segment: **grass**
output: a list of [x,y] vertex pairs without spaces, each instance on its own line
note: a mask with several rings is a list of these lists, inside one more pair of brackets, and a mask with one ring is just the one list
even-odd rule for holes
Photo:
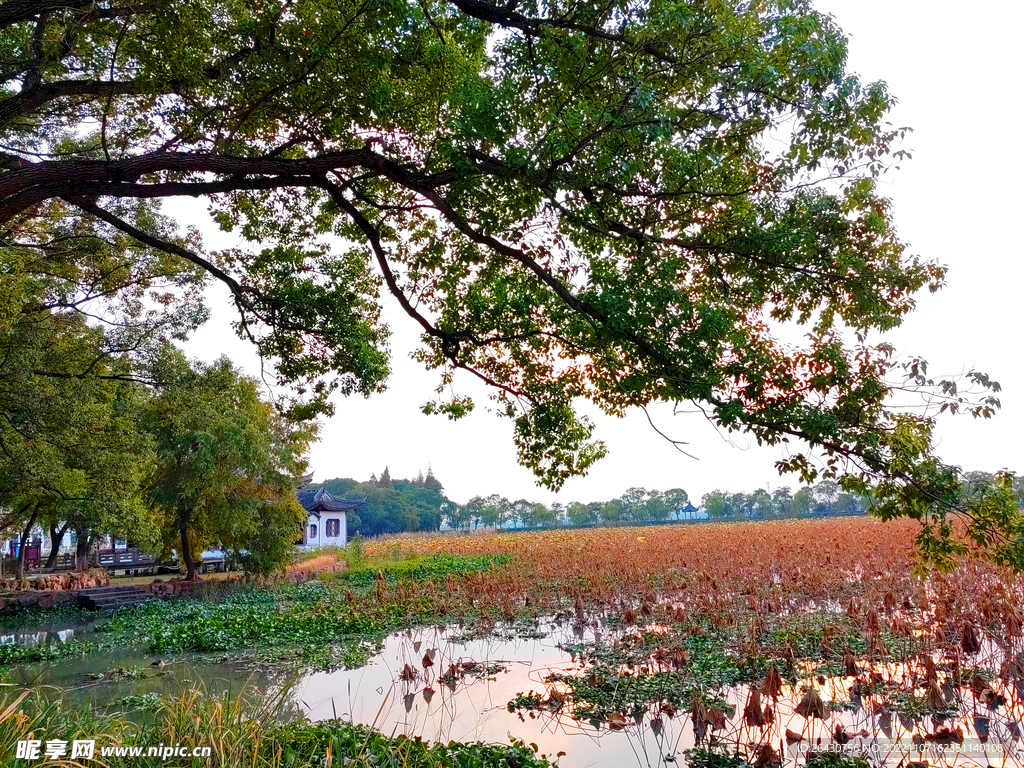
[[[180,579],[183,574],[149,574],[134,576],[123,575],[111,577],[110,586],[147,586],[155,581],[167,581],[171,579]],[[238,581],[242,575],[238,572],[223,571],[204,574],[202,578],[204,582],[231,581]]]
[[[292,656],[307,667],[325,670],[364,664],[387,633],[417,625],[442,623],[462,625],[464,635],[536,633],[542,620],[599,621],[630,637],[630,630],[657,625],[662,636],[635,645],[633,663],[642,663],[654,647],[677,647],[692,655],[691,675],[706,652],[694,653],[698,644],[716,648],[717,658],[728,658],[750,678],[762,674],[771,661],[790,680],[836,671],[847,653],[861,659],[911,662],[925,654],[955,652],[968,622],[997,645],[1010,647],[1021,639],[1022,580],[989,564],[967,558],[956,574],[941,574],[924,581],[913,575],[913,526],[854,518],[835,521],[786,521],[756,525],[758,536],[750,536],[751,525],[707,525],[681,530],[626,528],[530,533],[403,537],[366,543],[355,539],[347,547],[318,556],[343,560],[350,567],[345,572],[319,574],[300,584],[273,581],[262,587],[210,581],[194,598],[155,603],[118,612],[96,636],[63,644],[0,647],[0,665],[52,660],[126,646],[140,647],[152,653],[217,652],[247,653],[267,658],[288,649],[302,649]],[[608,647],[605,651],[621,657],[628,649]],[[587,651],[598,662],[602,648]],[[979,667],[993,669],[992,661],[981,660]]]
[[[367,727],[336,720],[313,724],[299,720],[283,723],[279,715],[287,708],[289,689],[285,686],[269,697],[255,690],[219,695],[196,689],[170,699],[152,695],[126,697],[113,708],[98,709],[90,705],[66,707],[62,698],[51,691],[10,692],[0,698],[0,756],[14,756],[17,741],[27,739],[72,741],[77,738],[95,739],[98,764],[113,768],[239,768],[320,768],[334,764],[357,768],[458,766],[468,768],[547,768],[550,763],[524,744],[501,746],[472,743],[431,744],[403,737],[389,737]],[[105,747],[148,747],[154,745],[212,748],[210,756],[171,758],[141,756],[101,757],[100,750]],[[75,760],[46,761],[48,766],[80,766]]]
[[[377,561],[364,561],[361,567],[343,573],[328,574],[297,584],[284,583],[221,592],[221,599],[183,599],[153,602],[117,611],[88,641],[76,638],[65,643],[25,646],[0,646],[0,665],[46,661],[85,655],[113,647],[138,646],[153,654],[196,652],[250,651],[256,653],[285,648],[301,649],[298,659],[307,667],[323,670],[362,665],[375,653],[381,639],[391,631],[439,621],[437,606],[429,599],[418,599],[417,591],[441,589],[467,578],[494,572],[509,564],[511,558],[506,554],[457,556],[438,553]],[[474,618],[463,612],[448,619],[463,621]],[[37,621],[45,615],[41,610],[33,615]]]
[[379,563],[368,563],[339,575],[336,580],[340,584],[363,589],[373,586],[380,580],[385,580],[393,584],[403,581],[432,581],[483,573],[491,569],[507,565],[511,562],[511,557],[505,553],[489,555],[469,555],[459,556],[440,553],[429,555],[416,555],[391,562]]

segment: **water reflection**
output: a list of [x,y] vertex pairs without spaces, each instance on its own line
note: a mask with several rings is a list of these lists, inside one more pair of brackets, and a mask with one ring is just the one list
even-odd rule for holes
[[[294,691],[301,708],[311,719],[341,718],[370,725],[387,734],[401,734],[433,741],[468,740],[502,743],[517,740],[538,745],[539,750],[568,768],[615,763],[654,766],[683,764],[686,750],[710,744],[745,756],[753,764],[803,763],[817,752],[840,751],[861,755],[876,765],[908,766],[913,763],[990,766],[1024,766],[1020,724],[1024,714],[1021,685],[967,675],[959,660],[941,662],[936,668],[891,664],[853,670],[857,674],[817,675],[795,684],[780,682],[776,691],[734,685],[719,692],[725,706],[702,716],[662,702],[591,720],[574,716],[565,679],[588,673],[588,669],[561,648],[580,639],[580,631],[554,626],[544,639],[476,640],[466,642],[443,628],[403,633],[389,638],[382,653],[364,669],[311,675],[303,679]],[[537,706],[509,709],[508,702],[530,691]],[[943,705],[938,712],[928,710],[926,692],[938,687]],[[596,631],[588,628],[584,640],[595,640]]]
[[[842,671],[855,674],[813,675],[795,685],[779,680],[777,687],[732,686],[716,692],[722,707],[699,714],[687,702],[675,707],[663,701],[596,717],[574,716],[569,680],[595,671],[563,649],[581,642],[609,642],[616,632],[569,622],[542,627],[538,637],[464,638],[457,627],[432,627],[406,631],[386,638],[381,652],[361,669],[296,675],[279,665],[222,657],[169,658],[165,666],[154,666],[154,658],[132,649],[117,649],[43,665],[26,665],[10,669],[10,682],[59,684],[74,701],[115,702],[135,694],[177,695],[194,685],[216,692],[255,688],[270,695],[288,691],[282,720],[302,715],[312,720],[336,718],[372,726],[387,735],[399,734],[431,741],[525,742],[566,768],[603,765],[672,766],[685,764],[685,750],[712,743],[731,752],[738,750],[753,764],[805,763],[809,754],[840,748],[867,756],[873,764],[906,767],[914,763],[990,766],[1021,766],[1021,722],[1024,717],[1024,676],[984,674],[967,668],[965,659],[938,659],[930,665],[877,664],[869,668],[861,661]],[[991,671],[1000,669],[994,657],[976,654],[971,662]],[[536,706],[508,706],[518,695],[533,692]],[[671,660],[652,654],[650,670],[671,668]],[[24,636],[42,631],[57,639],[64,630],[30,628]]]
[[67,642],[74,637],[85,635],[95,631],[95,619],[66,623],[30,625],[13,627],[0,627],[0,645],[33,646]]
[[671,764],[687,745],[682,732],[672,721],[657,727],[635,727],[613,732],[602,724],[581,723],[568,716],[521,715],[509,711],[508,703],[525,690],[543,691],[548,685],[546,678],[553,673],[570,675],[581,673],[586,668],[561,648],[566,644],[595,640],[595,630],[554,626],[541,639],[462,639],[456,630],[438,628],[402,633],[388,638],[382,653],[363,669],[309,675],[296,686],[294,696],[310,719],[317,720],[337,717],[373,726],[388,735],[397,734],[443,742],[451,740],[508,743],[513,740],[536,744],[542,753],[553,759],[561,752],[558,764],[567,768],[616,763],[651,765]]

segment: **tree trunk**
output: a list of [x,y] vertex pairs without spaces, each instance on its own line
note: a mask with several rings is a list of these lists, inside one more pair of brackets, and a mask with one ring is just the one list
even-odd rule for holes
[[90,543],[88,534],[83,531],[76,530],[76,543],[75,566],[75,571],[83,571],[88,570],[89,566]]
[[52,571],[56,566],[60,548],[64,538],[70,526],[70,522],[65,522],[63,526],[58,530],[56,522],[51,522],[50,527],[51,549],[45,565],[45,569]]
[[193,556],[191,546],[188,524],[183,522],[180,529],[181,534],[182,554],[182,558],[186,566],[186,574],[185,579],[189,581],[196,579],[198,572],[198,565]]
[[32,528],[35,523],[38,513],[34,511],[31,515],[24,529],[20,539],[18,558],[17,564],[16,577],[19,580],[23,579],[25,574],[26,544]]

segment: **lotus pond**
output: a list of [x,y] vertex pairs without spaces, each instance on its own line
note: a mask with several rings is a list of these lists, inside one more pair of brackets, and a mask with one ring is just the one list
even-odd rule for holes
[[[966,559],[959,573],[915,577],[912,562],[888,539],[876,539],[875,557],[831,539],[835,528],[788,523],[756,529],[788,538],[762,565],[756,557],[766,538],[744,535],[751,526],[701,526],[670,538],[662,528],[542,534],[403,539],[367,546],[368,561],[357,568],[295,584],[249,587],[215,600],[183,600],[139,606],[100,620],[72,615],[24,617],[0,636],[4,681],[12,693],[27,687],[60,695],[65,710],[119,718],[145,729],[167,714],[168,704],[196,695],[224,701],[248,697],[274,702],[271,734],[287,729],[367,726],[389,744],[502,745],[467,762],[439,758],[431,765],[556,763],[561,766],[624,765],[760,766],[793,763],[817,766],[1022,765],[1021,721],[1024,716],[1024,670],[1018,614],[1021,592],[1017,576]],[[842,521],[862,526],[859,540],[873,540],[877,522]],[[322,766],[328,755],[322,744],[303,756]],[[553,556],[580,546],[593,552],[593,558]]]

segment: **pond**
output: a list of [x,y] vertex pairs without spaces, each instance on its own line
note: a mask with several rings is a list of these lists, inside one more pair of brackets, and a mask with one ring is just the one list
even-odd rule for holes
[[[72,703],[142,705],[158,696],[174,696],[196,685],[212,692],[252,689],[282,697],[282,720],[302,716],[314,721],[334,718],[369,725],[389,736],[400,734],[432,741],[474,741],[531,744],[564,768],[609,765],[668,766],[685,764],[686,751],[711,741],[725,751],[741,750],[751,762],[805,761],[808,753],[840,749],[865,756],[874,764],[1022,765],[1021,729],[1024,695],[1020,682],[1006,686],[976,671],[965,678],[960,660],[940,660],[931,670],[896,664],[841,670],[810,670],[800,682],[779,681],[775,689],[728,683],[708,689],[695,701],[689,689],[674,682],[689,679],[680,670],[709,666],[694,653],[689,659],[662,657],[657,649],[639,662],[610,662],[595,650],[655,636],[662,628],[612,630],[595,622],[585,626],[571,621],[539,625],[529,636],[507,632],[484,638],[466,638],[458,626],[418,628],[389,635],[369,662],[359,669],[295,673],[294,666],[220,654],[157,658],[132,648],[109,649],[86,656],[8,668],[7,683],[58,686]],[[26,627],[0,632],[0,643],[57,643],[94,632],[95,622]]]
[[0,645],[41,645],[61,643],[65,643],[74,637],[89,634],[95,630],[97,619],[90,619],[62,622],[38,623],[22,624],[8,628],[0,627]]

